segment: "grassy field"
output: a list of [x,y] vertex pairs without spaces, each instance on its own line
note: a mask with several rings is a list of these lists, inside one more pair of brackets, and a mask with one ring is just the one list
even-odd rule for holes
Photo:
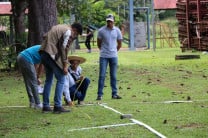
[[[198,52],[192,53],[188,51],[182,54],[180,48],[160,48],[155,51],[151,50],[127,51],[122,50],[119,52],[118,81],[119,94],[124,98],[120,100],[112,100],[108,74],[106,77],[106,81],[102,103],[124,114],[133,114],[132,118],[142,122],[149,126],[164,136],[171,138],[204,138],[208,137],[208,67],[207,61],[208,55]],[[80,107],[75,106],[71,108],[71,113],[61,114],[43,114],[40,110],[30,109],[28,106],[28,99],[26,94],[24,84],[21,75],[17,72],[1,72],[0,79],[0,137],[19,138],[17,137],[34,138],[56,137],[85,138],[139,138],[153,138],[158,136],[144,127],[136,124],[132,124],[132,120],[128,119],[120,119],[120,114],[106,108],[97,103],[96,99],[98,75],[98,62],[99,56],[98,52],[86,53],[86,50],[77,50],[74,54],[80,55],[86,58],[87,62],[82,65],[83,71],[83,75],[87,76],[91,79],[91,83],[85,101],[88,105]],[[200,59],[182,60],[175,60],[175,55],[181,55],[183,54],[196,54],[200,55]],[[123,123],[127,126],[119,126],[100,128],[95,127],[110,125],[118,125]],[[53,105],[54,90],[51,93],[51,105]],[[81,130],[81,128],[89,128],[85,130]]]

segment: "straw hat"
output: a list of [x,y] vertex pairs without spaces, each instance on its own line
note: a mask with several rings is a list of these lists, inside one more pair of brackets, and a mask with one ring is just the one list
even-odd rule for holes
[[80,61],[80,64],[84,63],[86,60],[86,59],[77,55],[72,55],[74,56],[68,56],[68,62],[73,61],[71,60],[76,60]]

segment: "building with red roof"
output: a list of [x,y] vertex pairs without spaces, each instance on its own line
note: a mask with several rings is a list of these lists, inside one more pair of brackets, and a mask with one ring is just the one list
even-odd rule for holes
[[0,2],[0,16],[7,16],[12,14],[11,9],[11,2]]
[[157,10],[163,10],[172,9],[176,9],[176,0],[154,0],[154,9]]

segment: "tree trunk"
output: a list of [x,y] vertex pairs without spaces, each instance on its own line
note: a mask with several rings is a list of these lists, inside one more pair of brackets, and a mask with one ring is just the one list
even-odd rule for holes
[[43,39],[43,35],[53,26],[57,24],[57,15],[56,0],[29,0],[29,13],[28,18],[29,24],[28,45],[29,46],[35,45],[37,44],[41,44]]
[[25,20],[25,11],[28,5],[27,2],[27,0],[11,0],[12,9],[13,15],[14,24],[15,36],[15,43],[17,43],[16,47],[17,52],[21,52],[19,51],[23,50],[23,43],[26,42],[25,27],[26,29]]

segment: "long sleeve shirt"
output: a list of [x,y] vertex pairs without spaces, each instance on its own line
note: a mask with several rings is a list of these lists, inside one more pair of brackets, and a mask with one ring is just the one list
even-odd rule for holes
[[40,51],[44,51],[50,55],[51,57],[61,69],[63,69],[66,62],[67,64],[68,60],[67,57],[70,46],[75,38],[75,36],[73,35],[71,27],[69,25],[61,24],[59,25],[53,26],[51,30],[48,31],[46,35],[44,40],[43,41],[41,46]]
[[82,68],[79,66],[78,66],[76,71],[74,71],[69,67],[68,71],[69,71],[67,75],[66,75],[64,87],[63,93],[64,93],[65,97],[69,103],[70,102],[72,101],[70,95],[70,88],[74,85],[76,84],[76,80],[79,80],[81,76]]

